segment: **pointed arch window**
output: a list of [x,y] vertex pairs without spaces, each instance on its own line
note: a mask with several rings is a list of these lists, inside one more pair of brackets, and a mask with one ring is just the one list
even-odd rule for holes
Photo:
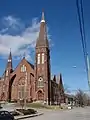
[[42,53],[42,64],[44,64],[44,53]]
[[37,61],[38,64],[40,64],[40,54],[38,54]]
[[26,72],[26,67],[27,66],[23,65],[21,67],[21,72]]

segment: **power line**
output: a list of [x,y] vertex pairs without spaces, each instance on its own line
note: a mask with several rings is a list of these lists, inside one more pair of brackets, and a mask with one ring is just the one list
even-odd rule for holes
[[[81,39],[83,50],[84,56],[85,64],[87,75],[88,76],[88,70],[87,57],[88,53],[87,52],[86,37],[85,33],[84,20],[83,7],[83,5],[82,0],[80,0],[76,0],[77,11],[78,15],[79,25],[80,29]],[[79,1],[80,1],[80,5],[79,2]],[[89,77],[87,77],[87,78],[88,78]]]
[[86,52],[87,52],[87,48],[86,41],[85,29],[84,18],[84,13],[82,0],[81,0],[80,4],[81,2],[81,10],[82,22],[83,31],[84,43]]
[[[86,57],[87,51],[86,50],[86,46],[85,33],[84,24],[83,13],[82,9],[81,10],[82,16],[81,16],[80,12],[80,8],[83,8],[84,7],[79,7],[79,2],[80,1],[76,0],[77,2],[76,1],[77,9],[78,17],[80,29],[81,39],[83,50],[85,62],[86,67],[87,67]],[[81,6],[82,6],[82,2],[81,1]],[[82,19],[80,18],[82,17]],[[87,69],[88,68],[86,68],[86,69]]]

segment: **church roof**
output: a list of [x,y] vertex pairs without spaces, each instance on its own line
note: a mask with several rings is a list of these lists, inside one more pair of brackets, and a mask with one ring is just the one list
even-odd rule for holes
[[23,57],[23,58],[17,66],[14,71],[16,70],[19,65],[20,65],[23,60],[24,60],[30,65],[32,69],[34,69],[34,65],[30,63],[30,62],[25,59],[25,57]]
[[26,60],[28,63],[32,68],[33,69],[34,69],[34,65],[29,62]]

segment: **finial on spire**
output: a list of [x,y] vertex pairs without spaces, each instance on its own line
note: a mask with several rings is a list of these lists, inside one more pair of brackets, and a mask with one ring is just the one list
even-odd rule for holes
[[11,47],[10,50],[10,59],[12,57],[11,52]]
[[26,53],[24,52],[23,58],[25,59]]
[[45,22],[44,11],[43,9],[42,13],[42,17],[41,22]]
[[10,47],[10,54],[9,52],[8,62],[11,62],[12,60],[11,49]]

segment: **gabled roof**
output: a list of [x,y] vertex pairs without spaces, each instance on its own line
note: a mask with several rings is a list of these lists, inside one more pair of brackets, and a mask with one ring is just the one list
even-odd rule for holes
[[34,65],[29,62],[24,58],[26,57],[23,57],[23,58],[20,62],[16,67],[13,72],[14,72],[23,60],[24,60],[30,65],[32,69],[34,69]]
[[33,69],[34,69],[34,65],[29,62],[26,60],[28,63],[32,68]]

